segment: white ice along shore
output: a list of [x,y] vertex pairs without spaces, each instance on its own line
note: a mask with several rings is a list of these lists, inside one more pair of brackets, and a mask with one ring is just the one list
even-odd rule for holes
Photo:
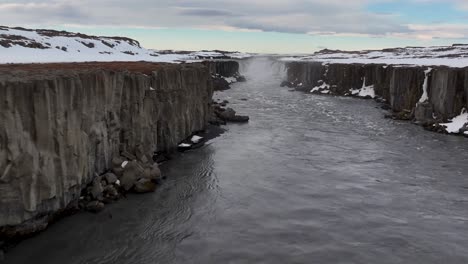
[[323,94],[329,94],[330,92],[330,85],[329,85],[326,83],[322,81],[321,80],[322,84],[311,89],[313,90],[309,91],[312,93],[316,93],[319,92]]
[[329,50],[327,49],[319,51],[311,55],[289,56],[284,56],[279,60],[286,61],[313,61],[329,63],[346,63],[350,64],[354,63],[365,64],[380,64],[397,65],[436,66],[440,65],[460,68],[464,67],[468,67],[468,44],[455,44],[451,46],[425,47],[414,47],[398,48],[378,50],[352,51]]
[[[454,118],[448,123],[443,123],[439,125],[446,127],[446,131],[449,133],[454,134],[459,134],[461,133],[461,129],[465,127],[468,123],[468,112],[464,109],[463,109],[461,114],[458,116]],[[467,131],[466,130],[463,134],[468,135]]]
[[35,30],[20,28],[12,28],[0,26],[0,64],[15,63],[50,63],[73,62],[88,62],[137,61],[179,63],[183,61],[190,62],[199,61],[203,59],[229,58],[238,59],[250,57],[251,55],[245,53],[213,51],[185,52],[161,51],[148,49],[141,47],[139,42],[132,39],[120,37],[100,37],[62,31],[46,30]]

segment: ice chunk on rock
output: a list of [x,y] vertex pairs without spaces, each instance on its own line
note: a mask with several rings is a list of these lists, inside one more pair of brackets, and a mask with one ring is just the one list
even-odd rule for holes
[[203,138],[203,137],[198,136],[194,135],[191,139],[191,142],[195,144],[199,143]]

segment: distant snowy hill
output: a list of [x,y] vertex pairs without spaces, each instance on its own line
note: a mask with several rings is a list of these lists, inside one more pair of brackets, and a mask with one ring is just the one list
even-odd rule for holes
[[468,67],[468,44],[457,44],[450,46],[426,47],[414,47],[398,48],[379,50],[355,51],[350,51],[330,50],[326,49],[318,52],[312,55],[296,56],[285,57],[281,60],[288,61],[315,61],[331,63],[355,63],[370,64],[368,63],[381,64],[422,65],[442,65],[454,67]]
[[152,50],[143,48],[138,41],[129,38],[119,37],[101,37],[63,31],[47,30],[36,30],[20,28],[11,28],[0,25],[0,63],[41,63],[64,62],[115,61],[134,61],[167,62],[195,61],[203,59],[220,58],[243,58],[251,56],[243,53],[235,53],[219,51],[185,52],[163,51]]

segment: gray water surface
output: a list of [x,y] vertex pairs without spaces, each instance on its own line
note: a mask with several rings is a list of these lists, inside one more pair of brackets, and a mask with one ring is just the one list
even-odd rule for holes
[[163,171],[169,178],[157,193],[130,197],[108,207],[103,213],[96,215],[84,213],[64,219],[39,235],[22,243],[6,255],[6,263],[82,264],[87,263],[115,264],[126,263],[144,264],[155,263],[431,263],[468,263],[468,139],[431,133],[411,124],[383,119],[384,112],[372,101],[338,97],[310,95],[278,87],[282,76],[274,74],[267,59],[259,59],[245,66],[244,70],[250,82],[233,85],[233,89],[217,94],[217,98],[228,99],[238,112],[250,115],[251,123],[244,125],[228,125],[227,132],[200,149],[185,154],[163,165]]

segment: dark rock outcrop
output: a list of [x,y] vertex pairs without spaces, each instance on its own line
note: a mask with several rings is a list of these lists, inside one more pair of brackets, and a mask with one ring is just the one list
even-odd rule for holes
[[[230,89],[230,84],[234,82],[245,82],[246,78],[239,73],[239,62],[231,60],[226,60],[216,61],[210,60],[212,61],[207,61],[203,62],[209,69],[212,75],[213,81],[213,87],[214,91],[222,91]],[[227,78],[232,80],[228,82]]]
[[218,75],[219,76],[213,76],[213,87],[214,91],[224,91],[230,89],[230,83],[224,78]]
[[247,116],[237,115],[236,111],[231,108],[225,108],[219,107],[215,109],[215,113],[219,119],[220,119],[225,122],[241,123],[245,123],[249,121],[250,118]]
[[[121,155],[131,162],[137,161],[143,164],[152,157],[154,152],[175,149],[179,142],[193,133],[204,129],[212,115],[211,103],[213,90],[210,69],[202,64],[185,64],[179,65],[138,63],[113,65],[104,63],[99,65],[83,64],[72,64],[49,66],[13,66],[0,69],[0,240],[10,237],[27,235],[42,230],[60,214],[77,208],[81,193],[89,184],[94,199],[85,206],[94,211],[101,211],[104,199],[116,194],[115,186],[118,179],[127,176],[134,181],[127,184],[123,179],[121,184],[140,192],[153,189],[154,185],[144,181],[138,182],[141,176],[127,175],[125,170],[115,170],[109,175],[109,169],[122,164]],[[150,166],[143,168],[142,174],[150,177],[160,177],[160,171]],[[137,163],[135,171],[141,169]],[[220,68],[226,71],[219,63]]]
[[[396,119],[413,120],[420,125],[431,126],[436,123],[444,122],[460,114],[464,108],[468,108],[468,68],[451,68],[443,66],[432,66],[428,67],[416,66],[398,66],[375,64],[323,64],[319,62],[288,62],[287,67],[287,79],[281,85],[309,92],[315,87],[326,84],[330,94],[339,95],[350,95],[350,91],[358,89],[364,86],[372,86],[376,96],[382,101],[389,103],[388,107],[393,111],[391,117]],[[425,88],[427,97],[423,96]]]
[[232,61],[227,60],[229,61],[207,61],[203,62],[209,69],[211,73],[211,74],[216,75],[216,74],[224,77],[233,77],[237,75],[239,75],[239,63],[235,61],[230,60]]

